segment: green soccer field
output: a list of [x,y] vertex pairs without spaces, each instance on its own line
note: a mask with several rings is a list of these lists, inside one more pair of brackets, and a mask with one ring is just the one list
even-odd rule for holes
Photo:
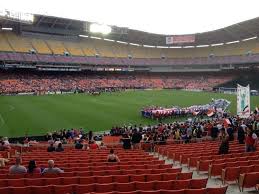
[[[194,92],[167,90],[153,90],[151,91],[132,91],[110,94],[106,93],[99,96],[92,96],[83,94],[67,95],[32,96],[0,96],[0,136],[5,136],[14,137],[27,135],[37,135],[44,134],[49,131],[65,128],[77,128],[82,127],[87,130],[100,131],[108,130],[113,126],[127,124],[153,124],[157,122],[140,117],[140,109],[145,106],[150,105],[158,105],[162,106],[171,105],[188,106],[196,104],[204,104],[210,102],[211,98],[225,98],[231,101],[230,111],[235,114],[236,110],[236,95],[219,94],[200,92]],[[259,97],[251,97],[251,101],[252,109],[259,104]]]

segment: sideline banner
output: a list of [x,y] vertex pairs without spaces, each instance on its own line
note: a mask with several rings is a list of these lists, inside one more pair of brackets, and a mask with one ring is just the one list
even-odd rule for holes
[[242,118],[248,118],[250,115],[250,86],[248,85],[245,87],[238,84],[237,87],[237,115]]

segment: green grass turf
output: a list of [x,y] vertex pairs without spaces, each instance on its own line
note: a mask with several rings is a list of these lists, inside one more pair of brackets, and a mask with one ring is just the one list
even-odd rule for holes
[[[113,125],[134,124],[153,124],[157,122],[140,117],[140,110],[143,106],[152,105],[157,105],[162,106],[171,105],[188,106],[196,104],[204,104],[210,102],[211,98],[225,98],[231,101],[230,111],[235,114],[236,110],[236,95],[219,94],[202,92],[172,91],[174,90],[153,90],[151,91],[131,91],[118,93],[102,94],[99,96],[91,96],[83,94],[67,95],[32,96],[0,96],[0,136],[7,136],[12,137],[28,135],[37,135],[44,134],[49,131],[63,128],[82,127],[87,130],[100,131],[109,130]],[[259,104],[259,97],[251,97],[251,102],[252,108]]]

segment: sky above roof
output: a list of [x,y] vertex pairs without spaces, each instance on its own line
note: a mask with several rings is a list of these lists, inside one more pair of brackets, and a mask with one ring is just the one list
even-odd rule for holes
[[72,1],[64,0],[1,0],[1,9],[6,9],[28,13],[41,14],[67,18],[96,22],[106,24],[115,25],[148,32],[160,34],[189,34],[209,31],[221,28],[259,16],[258,7],[259,9],[259,0],[188,0],[74,0]]

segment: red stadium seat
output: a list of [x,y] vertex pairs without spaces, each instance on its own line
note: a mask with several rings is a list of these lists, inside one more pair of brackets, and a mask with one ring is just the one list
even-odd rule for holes
[[145,182],[146,180],[146,179],[145,175],[130,175],[130,181],[133,182],[137,181],[138,182]]
[[111,176],[97,176],[96,179],[96,183],[101,184],[108,183],[112,183],[113,181],[113,177]]
[[25,185],[28,186],[43,186],[44,184],[44,180],[41,178],[33,178],[35,179],[29,178],[31,179],[28,178],[26,179],[25,180]]
[[129,175],[116,175],[114,176],[113,177],[113,182],[122,183],[128,183],[129,181],[129,177],[130,179]]
[[10,194],[11,192],[11,188],[9,187],[0,187],[0,193],[3,194]]
[[150,191],[154,189],[154,182],[135,182],[136,191],[137,190]]
[[10,187],[11,193],[14,194],[30,194],[31,190],[30,191],[30,187]]
[[225,194],[227,190],[228,187],[226,186],[224,187],[213,188],[209,188],[205,189],[207,190],[207,194]]
[[79,179],[79,183],[82,184],[91,184],[95,183],[95,177],[90,177],[92,176],[88,177],[80,177]]
[[62,184],[61,179],[62,178],[44,178],[44,184],[47,185],[61,185]]
[[115,186],[115,190],[118,192],[130,192],[135,190],[135,183],[133,182],[129,183],[117,183]]
[[161,181],[162,177],[161,174],[147,174],[146,176],[146,180],[147,182],[152,181]]
[[115,190],[115,185],[112,183],[108,183],[110,184],[97,184],[95,185],[96,191],[96,192],[100,193],[101,192],[110,192],[114,190]]
[[188,189],[190,184],[190,180],[175,180],[173,185],[173,189],[175,190]]
[[24,187],[25,185],[24,179],[22,178],[20,179],[8,179],[7,182],[8,186],[11,187]]
[[160,194],[160,191],[139,191],[139,194]]
[[192,189],[195,189],[206,188],[207,183],[208,179],[206,178],[202,179],[191,179],[190,182],[190,186],[188,186]]
[[185,190],[181,189],[183,190],[162,190],[161,189],[160,194],[185,194]]
[[54,190],[54,194],[62,194],[73,193],[73,186],[71,185],[55,185],[53,186]]
[[94,192],[95,190],[95,184],[90,184],[86,185],[76,185],[75,188],[76,194],[81,194]]
[[32,186],[31,189],[31,193],[39,194],[43,194],[52,193],[52,186],[48,185],[49,186]]
[[165,173],[163,174],[162,175],[162,179],[163,181],[176,180],[178,175],[177,173]]
[[204,188],[200,189],[187,189],[185,190],[185,194],[206,194],[206,189]]
[[79,182],[78,177],[62,177],[62,184],[65,185],[78,184]]
[[155,186],[155,190],[170,190],[174,187],[173,186],[174,181],[156,181]]
[[188,172],[184,173],[178,173],[177,179],[180,180],[184,180],[191,179],[193,174],[193,172]]

